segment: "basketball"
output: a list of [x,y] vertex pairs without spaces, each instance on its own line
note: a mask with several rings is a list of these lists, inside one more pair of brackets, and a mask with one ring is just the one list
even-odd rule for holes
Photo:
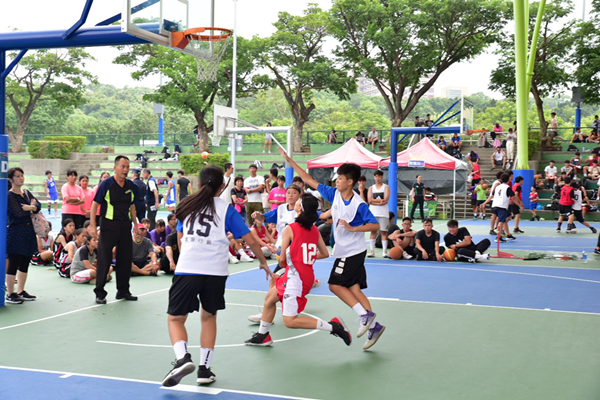
[[481,186],[483,190],[487,190],[488,189],[488,185],[484,183],[484,184],[481,185]]
[[400,260],[402,256],[403,252],[400,248],[396,247],[392,247],[389,252],[389,255],[392,259],[396,260]]
[[447,261],[453,261],[456,257],[456,251],[452,249],[446,249],[443,254],[444,259]]
[[203,159],[205,159],[209,157],[209,153],[207,152],[201,152],[203,153],[201,155]]

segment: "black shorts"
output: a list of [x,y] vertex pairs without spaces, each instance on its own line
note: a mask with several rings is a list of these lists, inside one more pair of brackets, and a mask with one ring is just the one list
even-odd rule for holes
[[572,206],[568,205],[568,206],[560,204],[559,205],[559,215],[563,216],[564,217],[568,217],[573,213],[572,208]]
[[338,285],[349,288],[356,284],[360,284],[360,289],[366,289],[367,287],[366,270],[364,265],[364,261],[366,256],[366,250],[351,257],[343,258],[339,258],[335,260],[329,278],[328,283],[334,285]]
[[510,204],[509,207],[509,211],[515,216],[520,214],[520,207],[518,205],[514,204]]
[[477,206],[479,206],[485,203],[486,200],[477,200]]
[[585,221],[581,210],[572,210],[573,215],[574,213],[575,218],[579,223],[583,223]]
[[479,183],[481,180],[481,178],[475,178],[472,180],[472,184],[475,185],[479,184]]
[[477,204],[477,199],[471,199],[471,204],[472,206],[476,206]]
[[211,314],[215,315],[217,311],[225,309],[225,300],[224,295],[227,276],[197,275],[175,275],[169,293],[169,303],[167,313],[174,316],[183,316],[200,309],[200,304],[202,304],[202,309]]

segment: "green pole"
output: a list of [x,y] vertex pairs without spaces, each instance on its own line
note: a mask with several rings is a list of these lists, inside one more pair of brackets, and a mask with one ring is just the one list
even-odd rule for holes
[[527,85],[527,48],[528,38],[526,29],[527,23],[525,16],[525,0],[514,0],[515,38],[515,51],[516,93],[517,125],[518,138],[517,153],[518,158],[517,169],[529,169],[528,156],[528,140],[527,123],[528,97],[529,91]]
[[527,86],[530,91],[531,89],[531,83],[534,70],[535,62],[535,58],[537,51],[537,44],[541,27],[542,20],[545,7],[546,0],[541,0],[538,10],[536,21],[536,23],[533,34],[528,63],[527,82]]

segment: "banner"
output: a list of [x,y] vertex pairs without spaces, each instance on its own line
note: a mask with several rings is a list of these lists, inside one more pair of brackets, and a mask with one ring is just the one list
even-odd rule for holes
[[[433,200],[431,201],[424,201],[423,212],[425,217],[434,217],[436,216],[437,200]],[[411,209],[412,211],[413,202],[409,200],[408,207],[409,213]],[[420,214],[419,205],[415,210],[415,216],[420,216]]]

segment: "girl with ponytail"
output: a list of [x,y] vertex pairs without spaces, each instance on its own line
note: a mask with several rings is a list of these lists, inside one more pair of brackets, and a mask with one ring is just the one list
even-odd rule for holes
[[350,345],[352,338],[342,319],[338,316],[327,322],[318,318],[304,317],[299,316],[306,306],[307,300],[306,296],[311,290],[315,280],[313,266],[316,260],[329,257],[329,253],[319,232],[314,224],[317,219],[318,200],[312,194],[303,194],[295,206],[298,215],[294,223],[287,226],[283,231],[279,263],[285,270],[283,276],[276,280],[276,285],[270,289],[265,299],[259,331],[244,343],[253,346],[269,346],[273,343],[269,331],[275,315],[277,302],[281,300],[283,319],[286,327],[294,329],[315,329],[327,331],[343,340],[346,345]]
[[169,387],[177,385],[182,378],[195,370],[195,366],[187,349],[187,332],[185,326],[188,314],[195,311],[200,311],[201,328],[201,342],[200,361],[197,384],[206,384],[214,382],[216,378],[210,367],[216,339],[216,312],[225,308],[225,283],[228,276],[229,246],[230,242],[226,234],[230,231],[235,239],[242,238],[247,242],[260,261],[259,267],[267,272],[267,280],[272,274],[259,246],[240,215],[233,207],[218,196],[223,189],[223,171],[215,166],[207,166],[201,170],[199,177],[199,191],[186,197],[177,208],[177,232],[180,254],[174,274],[173,282],[169,292],[168,320],[169,332],[177,360],[173,368],[163,380],[163,386]]

